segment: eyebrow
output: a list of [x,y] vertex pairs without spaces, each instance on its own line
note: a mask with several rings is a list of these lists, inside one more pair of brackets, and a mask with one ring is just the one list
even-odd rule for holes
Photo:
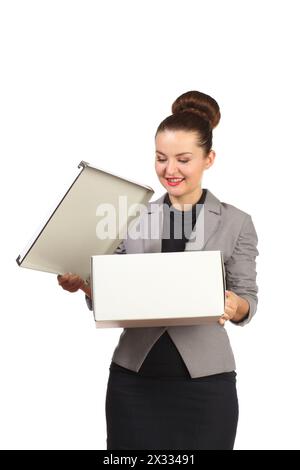
[[[191,154],[192,156],[192,153],[190,152],[184,152],[180,153],[174,156],[179,156],[187,154]],[[156,153],[160,153],[161,155],[166,156],[163,152],[156,150]]]

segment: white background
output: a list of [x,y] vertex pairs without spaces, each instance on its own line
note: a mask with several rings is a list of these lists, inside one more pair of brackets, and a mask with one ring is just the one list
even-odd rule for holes
[[53,205],[66,189],[79,162],[84,160],[155,188],[155,199],[163,193],[154,170],[154,134],[159,123],[171,113],[171,103],[182,93],[195,89],[212,95],[220,105],[222,118],[214,134],[215,164],[205,174],[202,186],[208,188],[221,200],[230,203],[251,214],[259,237],[259,256],[257,260],[259,303],[256,318],[244,328],[227,325],[237,362],[240,415],[236,449],[299,449],[299,287],[299,181],[299,78],[298,62],[299,26],[296,12],[298,1],[154,1],[26,1],[2,0],[0,4],[1,182],[1,248],[0,407],[0,447],[6,449],[106,449],[105,397],[109,363],[122,329],[95,330],[92,314],[86,307],[82,291],[71,295],[59,288],[54,275],[19,268],[15,260]]

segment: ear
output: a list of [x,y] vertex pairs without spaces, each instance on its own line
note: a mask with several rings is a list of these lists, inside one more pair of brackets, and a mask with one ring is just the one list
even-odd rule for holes
[[213,150],[211,150],[207,155],[205,158],[205,169],[206,169],[210,168],[213,164],[216,156],[216,152]]

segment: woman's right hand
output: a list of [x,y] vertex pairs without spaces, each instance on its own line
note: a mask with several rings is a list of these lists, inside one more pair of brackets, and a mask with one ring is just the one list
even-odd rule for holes
[[71,292],[75,292],[79,290],[80,289],[84,291],[90,298],[91,296],[91,290],[90,288],[81,277],[75,274],[70,273],[66,273],[63,275],[58,275],[57,277],[58,283],[63,289],[68,291]]

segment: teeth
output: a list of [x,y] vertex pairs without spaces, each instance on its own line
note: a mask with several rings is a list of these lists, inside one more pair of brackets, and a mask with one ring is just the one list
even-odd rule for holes
[[177,179],[172,179],[168,178],[169,181],[172,182],[177,182],[183,180],[183,178]]

